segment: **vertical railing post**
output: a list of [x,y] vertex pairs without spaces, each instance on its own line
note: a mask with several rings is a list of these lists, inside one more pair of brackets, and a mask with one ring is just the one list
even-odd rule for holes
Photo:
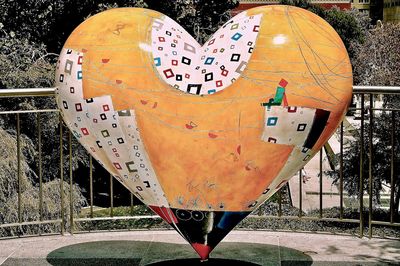
[[278,217],[281,217],[282,215],[282,193],[280,188],[278,191]]
[[90,197],[90,218],[93,218],[93,158],[90,154],[89,157],[89,173]]
[[130,214],[132,217],[134,212],[133,203],[133,198],[134,200],[133,196],[134,197],[132,193],[130,193]]
[[339,180],[339,184],[340,202],[340,219],[343,219],[343,143],[344,125],[342,120],[340,128],[340,159]]
[[73,200],[73,180],[72,153],[72,135],[70,129],[68,132],[69,152],[69,185],[70,189],[69,193],[70,209],[70,233],[73,234],[74,230],[74,217],[73,209],[74,211]]
[[113,193],[113,177],[110,173],[110,217],[113,217],[113,204],[114,206],[113,201],[114,196]]
[[391,130],[391,153],[390,172],[390,178],[391,182],[390,183],[391,187],[390,200],[390,223],[393,224],[394,222],[394,193],[395,189],[394,182],[394,162],[395,142],[394,138],[395,134],[395,121],[396,123],[395,117],[395,113],[396,112],[392,111],[391,116],[391,121],[392,125]]
[[373,150],[373,117],[374,113],[373,108],[373,94],[369,94],[370,98],[369,115],[369,125],[369,161],[368,163],[369,167],[369,187],[368,185],[369,193],[369,199],[368,226],[369,224],[368,230],[369,238],[372,238],[372,227],[373,203],[372,199],[373,197],[373,175],[372,170]]
[[60,155],[60,204],[61,212],[60,210],[61,222],[61,234],[64,235],[65,222],[64,217],[64,183],[63,176],[64,172],[63,165],[63,124],[61,114],[59,114],[59,129]]
[[39,186],[39,217],[40,221],[43,221],[43,192],[42,173],[42,145],[41,126],[41,113],[37,113],[37,123],[38,143],[38,166]]
[[16,127],[17,133],[17,140],[16,138],[17,144],[17,170],[18,190],[18,222],[22,224],[22,191],[21,162],[21,147],[20,134],[21,136],[20,127],[20,115],[18,112],[16,115],[17,129]]
[[303,179],[302,172],[303,168],[301,168],[299,172],[299,213],[298,215],[300,219],[302,216],[302,187],[303,181],[302,183]]
[[359,227],[360,233],[360,237],[362,238],[364,234],[364,230],[363,211],[363,159],[364,139],[364,94],[361,94],[361,118],[360,139],[360,166],[359,187],[359,199],[360,219],[360,229]]
[[323,179],[322,181],[323,175],[323,164],[322,166],[323,160],[323,150],[321,147],[319,154],[320,154],[319,161],[319,171],[320,169],[319,176],[320,174],[319,183],[319,218],[322,218],[323,214],[322,207],[323,209]]

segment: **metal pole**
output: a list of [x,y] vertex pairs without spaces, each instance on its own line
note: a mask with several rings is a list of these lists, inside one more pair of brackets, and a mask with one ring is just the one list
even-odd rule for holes
[[133,195],[134,194],[130,193],[130,214],[132,217],[134,212],[133,203]]
[[368,227],[369,234],[369,238],[372,238],[372,212],[373,204],[372,199],[373,187],[372,189],[373,183],[372,170],[373,150],[373,110],[372,112],[373,104],[373,96],[374,95],[370,94],[370,107],[369,114],[370,112],[369,139],[369,213],[369,229]]
[[395,147],[394,149],[395,143],[394,139],[395,133],[395,113],[396,112],[392,111],[391,120],[392,124],[391,133],[391,157],[390,170],[391,184],[390,203],[390,223],[393,224],[394,222],[394,192],[395,188],[394,183],[394,157]]
[[113,177],[110,173],[110,217],[113,217]]
[[89,168],[90,186],[90,218],[93,218],[93,166],[92,157],[93,156],[89,155]]
[[64,217],[64,191],[63,168],[63,124],[61,114],[59,114],[59,128],[60,154],[60,189],[61,215],[61,234],[64,235],[65,222]]
[[300,219],[302,216],[302,178],[303,180],[302,175],[302,169],[304,168],[300,169],[299,174],[299,215],[298,215]]
[[281,217],[282,215],[282,194],[280,189],[278,192],[278,217]]
[[339,180],[340,206],[340,219],[343,219],[343,143],[344,125],[342,120],[340,128],[340,161]]
[[360,237],[362,238],[364,233],[363,208],[363,159],[364,139],[364,94],[361,94],[361,118],[360,139],[360,169],[359,190],[359,195],[360,215]]
[[39,217],[40,221],[43,221],[43,193],[42,174],[42,147],[41,128],[41,114],[39,113],[37,113],[37,119],[38,139],[38,168],[39,174],[38,172],[39,180]]
[[74,228],[74,224],[73,218],[74,220],[73,205],[73,182],[72,155],[72,135],[70,129],[68,132],[69,151],[69,177],[70,185],[69,183],[70,189],[69,193],[70,203],[70,233],[73,234]]
[[320,168],[319,190],[319,217],[322,218],[323,214],[322,208],[323,206],[323,185],[322,181],[323,175],[322,170],[323,154],[323,150],[321,147],[319,154],[320,152],[319,170]]
[[21,135],[20,128],[20,115],[18,114],[16,115],[17,125],[17,169],[18,189],[18,222],[21,223],[22,221],[22,194],[22,186],[21,167],[21,148],[20,133]]

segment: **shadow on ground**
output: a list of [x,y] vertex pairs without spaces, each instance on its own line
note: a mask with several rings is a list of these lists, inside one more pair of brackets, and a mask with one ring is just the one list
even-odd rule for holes
[[119,265],[117,266],[130,265],[174,266],[187,265],[194,266],[199,265],[203,266],[226,265],[234,266],[239,265],[247,266],[260,265],[312,265],[312,258],[298,250],[273,245],[250,243],[221,243],[211,254],[211,259],[205,262],[200,262],[197,255],[190,245],[142,241],[98,241],[75,244],[63,247],[55,250],[48,254],[47,259],[47,263],[57,266],[60,265]]

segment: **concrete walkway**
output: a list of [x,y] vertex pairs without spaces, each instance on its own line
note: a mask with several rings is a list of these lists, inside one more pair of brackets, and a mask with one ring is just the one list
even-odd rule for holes
[[400,265],[400,241],[383,239],[360,239],[356,237],[321,234],[271,232],[265,231],[232,231],[211,254],[211,259],[207,262],[200,263],[196,253],[175,231],[165,231],[140,231],[120,232],[90,233],[59,236],[46,236],[4,240],[0,240],[0,264],[7,265],[146,265],[200,265],[204,266],[213,265],[344,265]]

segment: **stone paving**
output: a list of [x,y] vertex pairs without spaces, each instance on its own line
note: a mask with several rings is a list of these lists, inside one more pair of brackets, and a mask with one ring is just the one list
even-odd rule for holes
[[252,231],[233,231],[221,242],[211,254],[210,259],[206,262],[200,262],[196,253],[175,231],[169,230],[162,231],[137,231],[94,233],[32,237],[4,240],[0,240],[0,264],[7,265],[138,265],[188,265],[192,266],[197,265],[298,265],[400,265],[400,241],[387,239],[371,239],[337,235],[287,232]]

